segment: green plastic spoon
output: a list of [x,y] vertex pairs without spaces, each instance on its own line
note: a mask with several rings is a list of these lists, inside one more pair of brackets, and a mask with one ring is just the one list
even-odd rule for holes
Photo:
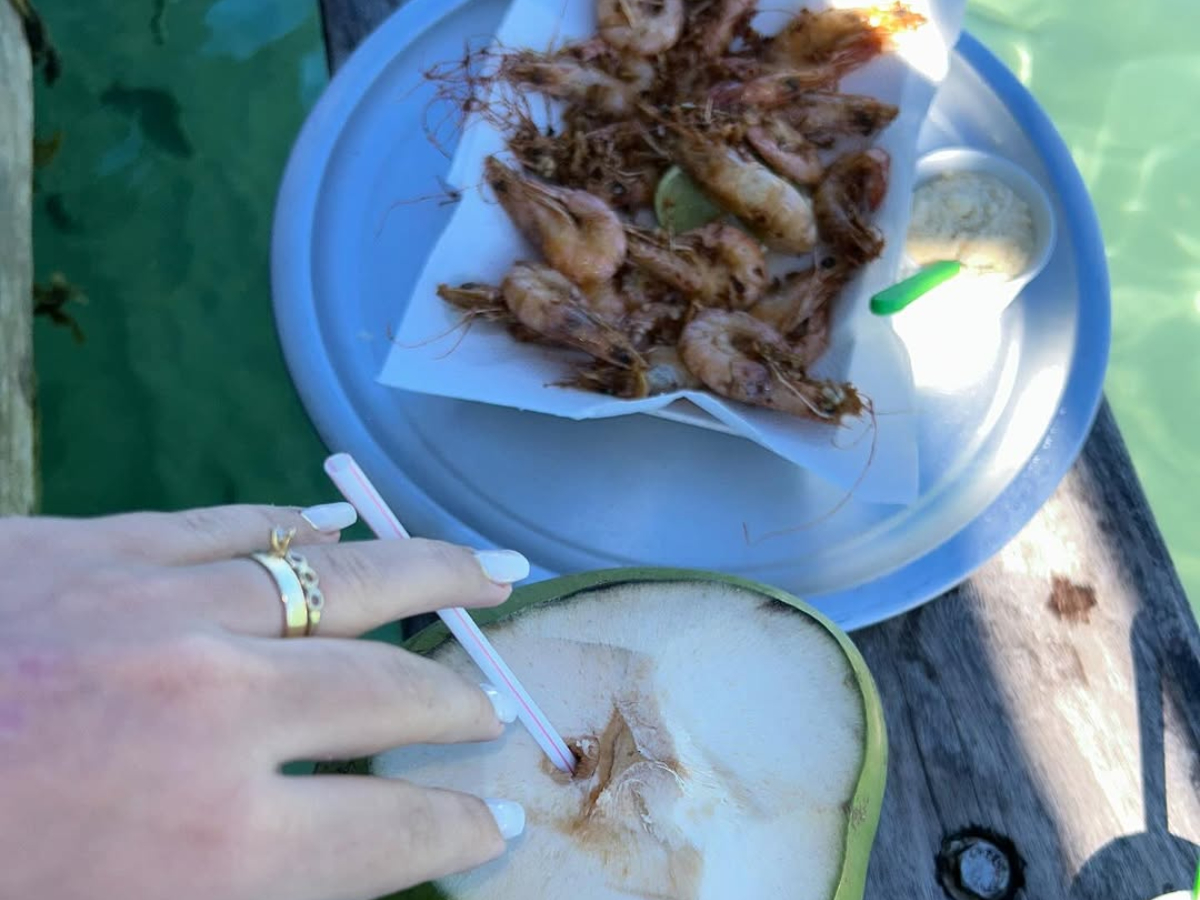
[[882,316],[896,314],[917,299],[961,272],[962,263],[956,260],[945,260],[929,264],[913,275],[883,290],[872,297],[870,303],[871,312]]

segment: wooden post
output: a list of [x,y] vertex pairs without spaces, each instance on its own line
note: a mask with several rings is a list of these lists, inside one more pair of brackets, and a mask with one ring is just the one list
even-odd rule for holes
[[32,348],[32,251],[31,225],[32,155],[32,75],[31,60],[21,21],[11,3],[0,0],[0,515],[29,514],[35,510],[37,496],[33,353]]

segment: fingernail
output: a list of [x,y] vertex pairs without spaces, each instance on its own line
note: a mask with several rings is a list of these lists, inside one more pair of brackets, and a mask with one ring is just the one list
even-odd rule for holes
[[529,576],[530,568],[528,560],[521,554],[515,551],[507,550],[498,551],[477,551],[475,555],[486,576],[494,582],[502,584],[511,584],[524,579]]
[[519,836],[525,828],[525,811],[520,804],[512,801],[490,799],[486,801],[501,834],[506,841]]
[[498,691],[494,686],[486,683],[479,685],[491,702],[497,717],[502,723],[509,724],[515,721],[518,715],[518,707],[515,701],[509,696]]
[[314,506],[303,510],[300,515],[314,530],[324,533],[331,533],[339,531],[352,525],[357,521],[357,514],[355,508],[347,502],[338,502]]

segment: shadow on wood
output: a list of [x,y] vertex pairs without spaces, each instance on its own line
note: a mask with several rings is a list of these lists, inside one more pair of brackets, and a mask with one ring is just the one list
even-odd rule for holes
[[1025,886],[1022,896],[1044,900],[1145,900],[1193,885],[1200,835],[1200,636],[1106,406],[1081,459],[1054,497],[1023,533],[966,585],[907,616],[854,635],[881,687],[891,742],[888,790],[868,888],[868,898],[1003,898],[995,872],[1008,862],[988,852],[974,858],[977,891],[945,891],[936,860],[948,841],[974,829],[1011,841]]
[[[1169,832],[1167,769],[1165,741],[1167,726],[1164,708],[1169,700],[1174,708],[1173,724],[1191,724],[1187,738],[1194,747],[1200,747],[1200,739],[1194,727],[1200,722],[1200,661],[1188,654],[1178,641],[1157,653],[1151,612],[1144,610],[1137,615],[1131,635],[1131,647],[1138,676],[1138,705],[1145,832],[1115,839],[1089,858],[1074,880],[1070,896],[1075,900],[1108,896],[1112,886],[1123,882],[1153,887],[1147,898],[1190,887],[1200,854],[1200,846]],[[1188,775],[1193,794],[1200,794],[1200,761]]]
[[954,844],[966,835],[984,835],[994,847],[1010,840],[1015,870],[1028,886],[1028,897],[1055,897],[1041,888],[1052,872],[1061,869],[1063,854],[1053,822],[1053,810],[1040,791],[1024,746],[1011,726],[1006,695],[994,671],[988,629],[978,614],[983,601],[969,584],[900,619],[854,635],[881,689],[888,724],[890,748],[888,785],[868,883],[867,897],[939,898],[944,896],[1001,898],[1010,896],[1005,883],[983,893],[970,893],[971,878],[961,892],[946,891],[946,857],[956,852]]

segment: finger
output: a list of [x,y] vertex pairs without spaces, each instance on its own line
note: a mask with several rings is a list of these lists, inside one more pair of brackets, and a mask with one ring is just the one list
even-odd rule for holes
[[351,759],[374,755],[393,747],[415,743],[444,744],[495,740],[518,715],[515,702],[428,659],[377,641],[318,640],[257,642],[272,671],[269,683],[257,694],[262,704],[255,719],[266,723],[279,762],[320,758]]
[[[269,843],[281,859],[273,868],[293,881],[277,895],[316,900],[338,900],[381,896],[475,867],[503,855],[507,842],[498,822],[503,819],[508,836],[515,836],[524,826],[524,812],[515,804],[494,803],[493,807],[480,798],[458,792],[418,787],[406,782],[372,777],[333,776],[282,779],[277,821],[286,823],[287,834]],[[295,866],[294,848],[303,848],[303,866]]]
[[341,530],[357,521],[357,514],[351,504],[340,502],[305,509],[264,505],[234,505],[195,509],[174,513],[138,512],[87,520],[81,523],[78,539],[84,544],[83,551],[138,562],[149,562],[167,565],[191,565],[239,556],[268,548],[273,528],[295,529],[293,544],[308,545],[338,542]]
[[[317,575],[324,602],[319,634],[327,636],[356,636],[387,623],[421,613],[457,606],[477,608],[499,605],[511,595],[511,584],[528,576],[530,566],[522,555],[513,551],[474,551],[457,545],[419,539],[362,542],[306,548],[302,554]],[[242,634],[276,637],[281,633],[281,606],[278,588],[269,573],[254,560],[245,559],[208,564],[187,570],[179,590],[195,604],[202,615]]]

